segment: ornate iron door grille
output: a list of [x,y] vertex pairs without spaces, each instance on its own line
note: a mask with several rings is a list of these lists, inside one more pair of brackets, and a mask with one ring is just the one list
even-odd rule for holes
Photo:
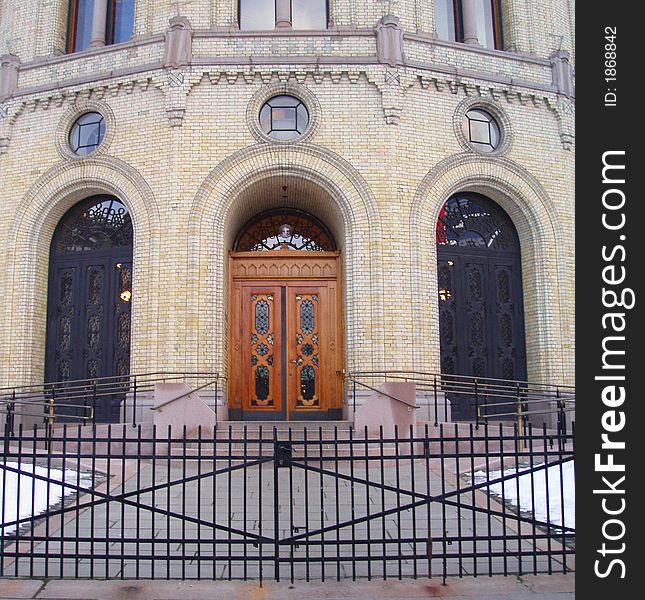
[[[515,229],[507,214],[492,201],[476,194],[460,194],[447,201],[441,213],[437,228],[440,349],[442,375],[459,375],[475,377],[484,389],[490,379],[525,381],[527,376],[523,308],[523,299],[519,243]],[[449,396],[453,420],[471,420],[475,418],[475,399],[466,395]],[[485,398],[484,404],[495,404],[495,398]],[[492,414],[492,406],[485,414]]]
[[[132,286],[132,224],[124,205],[112,197],[96,197],[78,204],[68,211],[59,224],[53,238],[50,258],[45,377],[46,382],[64,382],[114,376],[128,376],[130,367],[130,341]],[[115,422],[119,420],[119,406],[123,399],[122,393],[107,397],[96,405],[95,420],[99,422]],[[49,389],[49,393],[54,395],[62,391],[60,384]],[[89,389],[86,394],[79,393],[79,397],[92,397]],[[87,414],[79,408],[79,416]]]

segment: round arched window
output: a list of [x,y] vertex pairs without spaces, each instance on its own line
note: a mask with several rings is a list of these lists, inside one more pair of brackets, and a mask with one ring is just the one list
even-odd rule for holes
[[105,133],[105,121],[103,115],[97,112],[87,112],[79,117],[74,123],[71,128],[69,136],[69,144],[72,151],[79,156],[85,156],[90,154],[96,150],[104,139]]
[[474,108],[467,111],[465,115],[463,124],[465,137],[469,144],[476,150],[487,153],[493,152],[499,147],[501,139],[500,128],[494,117],[487,112],[478,108]]
[[510,250],[518,247],[517,235],[514,225],[505,211],[494,202],[481,195],[473,193],[460,193],[447,200],[440,212],[436,230],[436,241],[439,246],[446,246],[467,247],[474,249]]
[[282,141],[295,139],[305,132],[309,124],[309,113],[304,103],[300,100],[292,96],[284,95],[280,95],[272,98],[265,103],[260,110],[259,119],[261,129],[267,135],[273,139]]
[[239,232],[234,245],[234,251],[257,251],[283,249],[315,251],[336,251],[335,241],[326,226],[312,215],[304,211],[282,208],[267,211],[258,215],[245,224]]
[[95,250],[107,250],[112,248],[132,246],[133,240],[133,230],[131,218],[125,205],[115,197],[107,196],[101,196],[88,199],[73,206],[63,217],[57,227],[53,240],[53,251],[57,254],[69,252],[77,252]]

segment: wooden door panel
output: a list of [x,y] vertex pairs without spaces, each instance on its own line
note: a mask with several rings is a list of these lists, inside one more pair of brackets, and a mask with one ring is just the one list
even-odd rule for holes
[[[342,417],[341,379],[339,375],[342,368],[341,319],[337,253],[310,253],[281,251],[274,253],[237,253],[231,256],[229,322],[230,328],[229,419],[310,420]],[[319,263],[329,268],[324,273],[308,267]],[[255,322],[265,314],[269,326]]]
[[318,411],[325,410],[327,370],[328,357],[326,352],[328,319],[327,310],[327,287],[323,284],[312,286],[291,286],[287,287],[288,335],[288,360],[289,372],[287,394],[289,411]]
[[247,411],[283,412],[283,401],[282,365],[283,359],[282,345],[283,333],[283,304],[281,287],[276,285],[248,286],[243,285],[241,294],[242,306],[241,357],[242,391],[242,410]]

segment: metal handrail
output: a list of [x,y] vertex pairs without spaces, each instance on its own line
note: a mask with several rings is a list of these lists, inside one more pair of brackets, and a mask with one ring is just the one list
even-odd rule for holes
[[[224,377],[214,372],[168,372],[159,371],[132,374],[14,386],[0,388],[0,412],[7,415],[5,427],[13,428],[13,415],[35,415],[20,411],[21,407],[41,407],[44,421],[50,427],[59,419],[75,419],[95,422],[97,402],[102,398],[118,395],[131,396],[130,406],[123,402],[124,423],[128,407],[132,410],[132,424],[136,427],[137,394],[153,391],[155,384],[170,381],[197,379],[208,379],[208,383],[197,389],[215,384]],[[79,409],[83,414],[78,414]]]
[[399,398],[385,392],[381,390],[370,386],[360,381],[355,381],[360,385],[383,396],[384,396],[399,402],[409,407],[418,410],[419,406],[411,404]]
[[[356,408],[356,384],[375,390],[364,383],[364,379],[378,379],[382,381],[402,381],[415,383],[417,390],[434,393],[435,414],[434,421],[437,426],[439,418],[438,394],[467,395],[475,398],[475,420],[478,428],[481,419],[487,420],[505,417],[516,417],[524,422],[529,415],[542,414],[557,414],[560,422],[565,426],[565,413],[572,411],[575,403],[575,387],[570,385],[550,384],[517,380],[506,380],[493,378],[446,374],[412,370],[384,370],[380,371],[356,371],[345,374],[345,380],[352,383],[354,387],[354,412]],[[484,409],[505,407],[510,410],[504,412],[497,411],[493,414],[482,414],[482,400]],[[537,403],[548,403],[552,405],[539,410],[528,410]],[[502,400],[497,402],[487,402],[488,399]],[[447,421],[447,408],[444,408],[445,416]]]
[[174,402],[190,395],[198,391],[207,387],[215,384],[218,380],[217,378],[212,381],[210,381],[205,384],[194,389],[189,389],[189,391],[185,392],[178,396],[174,398],[168,400],[156,406],[150,408],[150,410],[157,410],[162,408]]

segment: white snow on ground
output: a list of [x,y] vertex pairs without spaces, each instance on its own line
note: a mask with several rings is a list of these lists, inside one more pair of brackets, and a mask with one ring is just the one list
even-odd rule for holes
[[[539,521],[548,522],[555,526],[562,526],[575,529],[575,490],[574,467],[573,461],[568,461],[561,465],[555,465],[530,473],[520,474],[530,469],[529,467],[519,468],[519,478],[513,477],[503,482],[494,483],[487,488],[490,493],[502,498],[502,485],[504,485],[504,497],[507,502],[525,512],[534,513],[534,518]],[[475,484],[494,480],[517,473],[514,466],[503,471],[498,470],[487,473],[483,471],[478,471],[474,473]],[[562,472],[562,487],[564,491],[564,520],[562,512],[561,474]],[[533,478],[534,497],[532,501],[531,484]],[[548,472],[548,512],[547,509],[547,470]],[[518,478],[519,480],[519,502],[518,499]],[[541,466],[534,464],[534,469]]]
[[[67,496],[76,492],[74,488],[64,487],[60,483],[67,483],[87,487],[91,486],[91,479],[89,475],[72,470],[49,469],[31,464],[19,464],[15,462],[6,462],[6,466],[28,472],[19,474],[4,468],[5,463],[0,464],[0,524],[12,522],[33,515],[38,515],[44,512],[51,506],[61,501],[63,494]],[[3,528],[5,535],[15,531],[17,525],[9,525]],[[34,473],[39,476],[47,477],[49,482],[33,477],[26,473]]]

